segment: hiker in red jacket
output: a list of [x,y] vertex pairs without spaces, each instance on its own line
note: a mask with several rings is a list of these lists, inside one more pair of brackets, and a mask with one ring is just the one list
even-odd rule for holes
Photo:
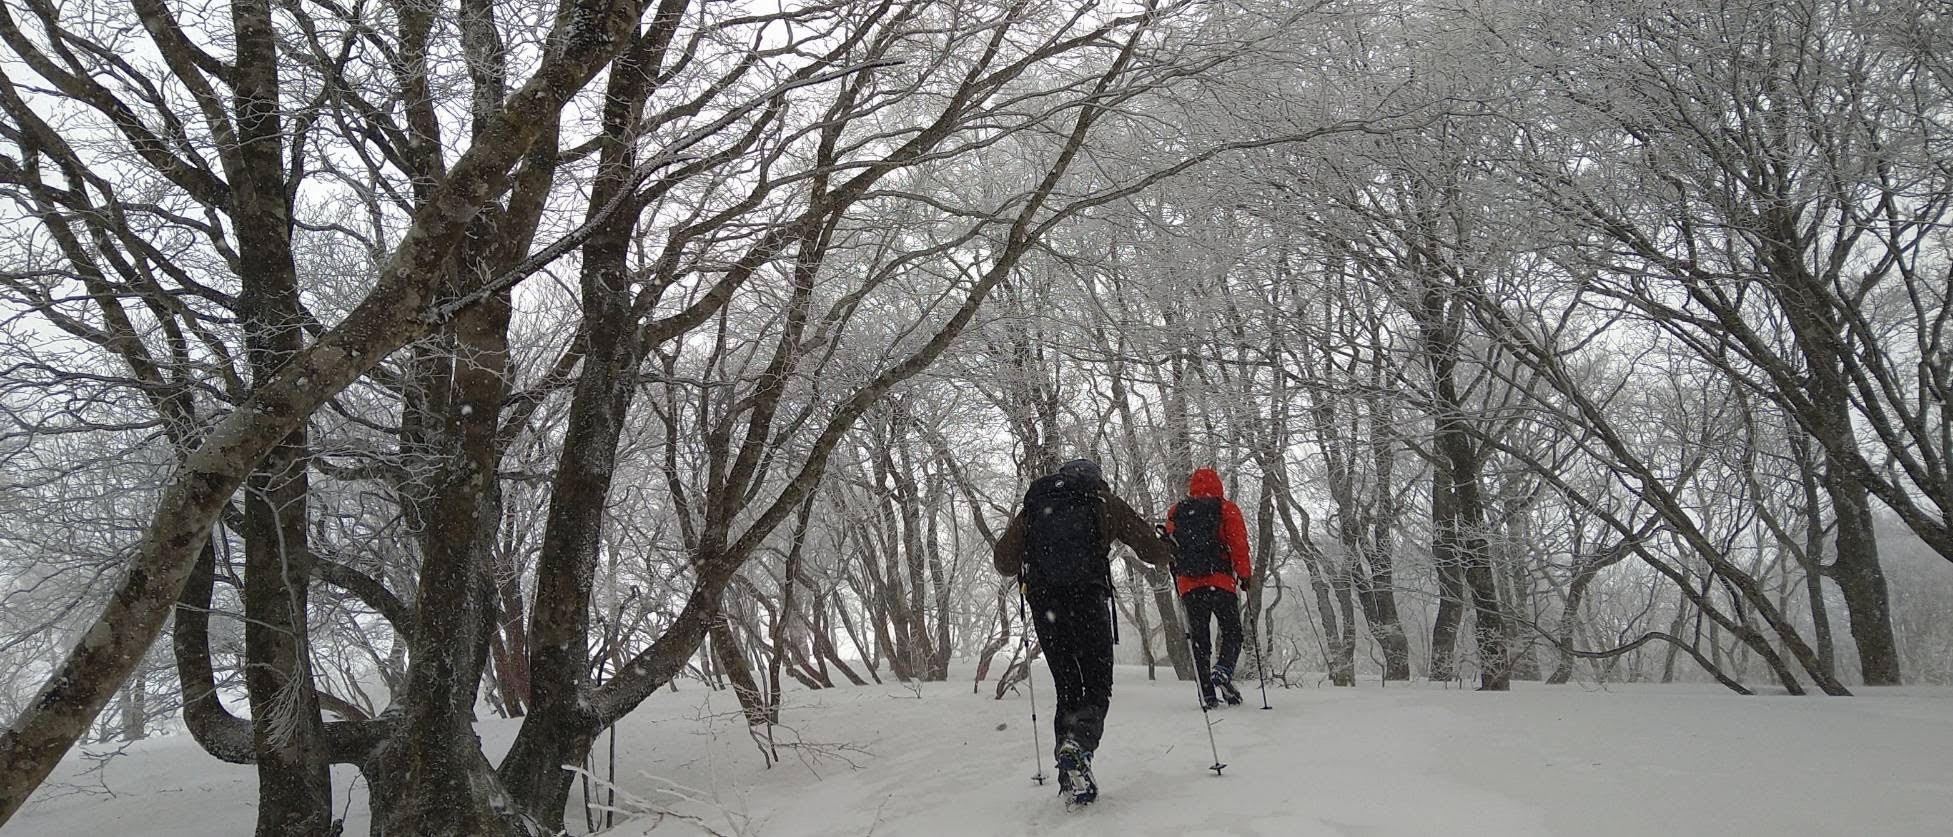
[[[1200,468],[1191,474],[1187,497],[1170,510],[1166,529],[1179,546],[1179,555],[1172,567],[1187,614],[1197,672],[1207,708],[1217,707],[1222,699],[1232,706],[1243,701],[1231,678],[1244,640],[1237,593],[1249,589],[1252,572],[1245,522],[1238,507],[1224,497],[1221,479],[1212,468]],[[1210,619],[1219,621],[1221,640],[1219,654],[1210,667]]]

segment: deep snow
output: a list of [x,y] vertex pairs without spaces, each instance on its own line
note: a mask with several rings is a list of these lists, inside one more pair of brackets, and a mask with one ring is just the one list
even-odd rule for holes
[[[1248,704],[1215,712],[1225,776],[1216,777],[1191,685],[1175,680],[1147,682],[1143,668],[1120,667],[1106,737],[1094,765],[1104,794],[1096,806],[1066,812],[1052,783],[1035,786],[1027,697],[1021,692],[999,702],[971,692],[967,679],[912,688],[895,685],[791,693],[779,739],[804,745],[782,748],[783,764],[766,770],[727,692],[708,692],[694,682],[656,696],[621,725],[617,746],[620,806],[663,810],[620,822],[615,835],[700,833],[685,817],[721,834],[808,835],[1011,834],[1254,835],[1941,835],[1953,833],[1953,690],[1873,689],[1856,698],[1738,696],[1711,686],[1519,686],[1510,694],[1482,694],[1426,684],[1270,690],[1273,711],[1261,711],[1251,683]],[[21,835],[194,835],[250,833],[253,793],[251,769],[218,763],[183,736],[137,743],[94,774],[77,775],[95,763],[74,755],[6,832]],[[339,804],[348,808],[347,834],[365,834],[365,801],[349,770],[341,769]],[[492,749],[505,747],[514,725],[494,720],[481,726]],[[1051,691],[1039,676],[1040,724],[1049,722]],[[582,831],[580,792],[573,790],[572,831]]]

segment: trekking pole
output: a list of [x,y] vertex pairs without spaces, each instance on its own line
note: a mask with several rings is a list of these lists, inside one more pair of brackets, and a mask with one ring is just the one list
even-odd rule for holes
[[[1208,769],[1213,771],[1218,776],[1222,776],[1222,771],[1227,765],[1221,762],[1219,758],[1217,745],[1213,732],[1213,723],[1209,716],[1210,710],[1207,704],[1206,694],[1198,680],[1199,667],[1196,656],[1195,668],[1196,676],[1196,691],[1197,703],[1202,712],[1203,723],[1206,728],[1210,743],[1210,749],[1215,761]],[[1179,610],[1183,620],[1183,632],[1191,658],[1196,654],[1191,634],[1191,618],[1184,601],[1175,592],[1174,598],[1179,604]]]
[[1043,757],[1035,693],[1034,678],[1031,666],[1031,655],[1029,643],[1031,625],[1026,615],[1027,610],[1024,586],[1020,582],[1019,586],[1020,600],[1020,620],[1024,632],[1021,638],[1021,647],[1025,653],[1023,662],[1025,678],[1029,692],[1031,708],[1031,725],[1034,737],[1034,762],[1036,772],[1032,778],[1036,784],[1042,786],[1047,778],[1042,771],[1042,761]]
[[1263,656],[1260,639],[1261,625],[1256,624],[1257,629],[1253,635],[1255,655],[1260,689],[1264,704],[1260,709],[1267,710],[1273,709],[1268,700],[1266,685],[1268,677]]

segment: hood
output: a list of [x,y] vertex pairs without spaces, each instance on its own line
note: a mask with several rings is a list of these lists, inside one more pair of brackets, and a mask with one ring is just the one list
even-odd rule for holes
[[1197,498],[1223,497],[1223,487],[1221,479],[1216,471],[1210,468],[1200,468],[1193,472],[1189,481],[1188,488],[1189,496]]
[[1103,482],[1103,477],[1101,469],[1096,463],[1089,459],[1080,458],[1069,461],[1060,467],[1057,473],[1065,478],[1090,482]]

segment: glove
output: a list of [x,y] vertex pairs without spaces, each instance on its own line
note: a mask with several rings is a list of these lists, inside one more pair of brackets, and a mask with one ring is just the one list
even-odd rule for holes
[[1252,581],[1248,578],[1243,577],[1237,579],[1238,587],[1241,593],[1245,593],[1249,591],[1252,586]]
[[1154,527],[1160,540],[1166,540],[1170,537],[1167,529],[1164,524],[1155,524]]

